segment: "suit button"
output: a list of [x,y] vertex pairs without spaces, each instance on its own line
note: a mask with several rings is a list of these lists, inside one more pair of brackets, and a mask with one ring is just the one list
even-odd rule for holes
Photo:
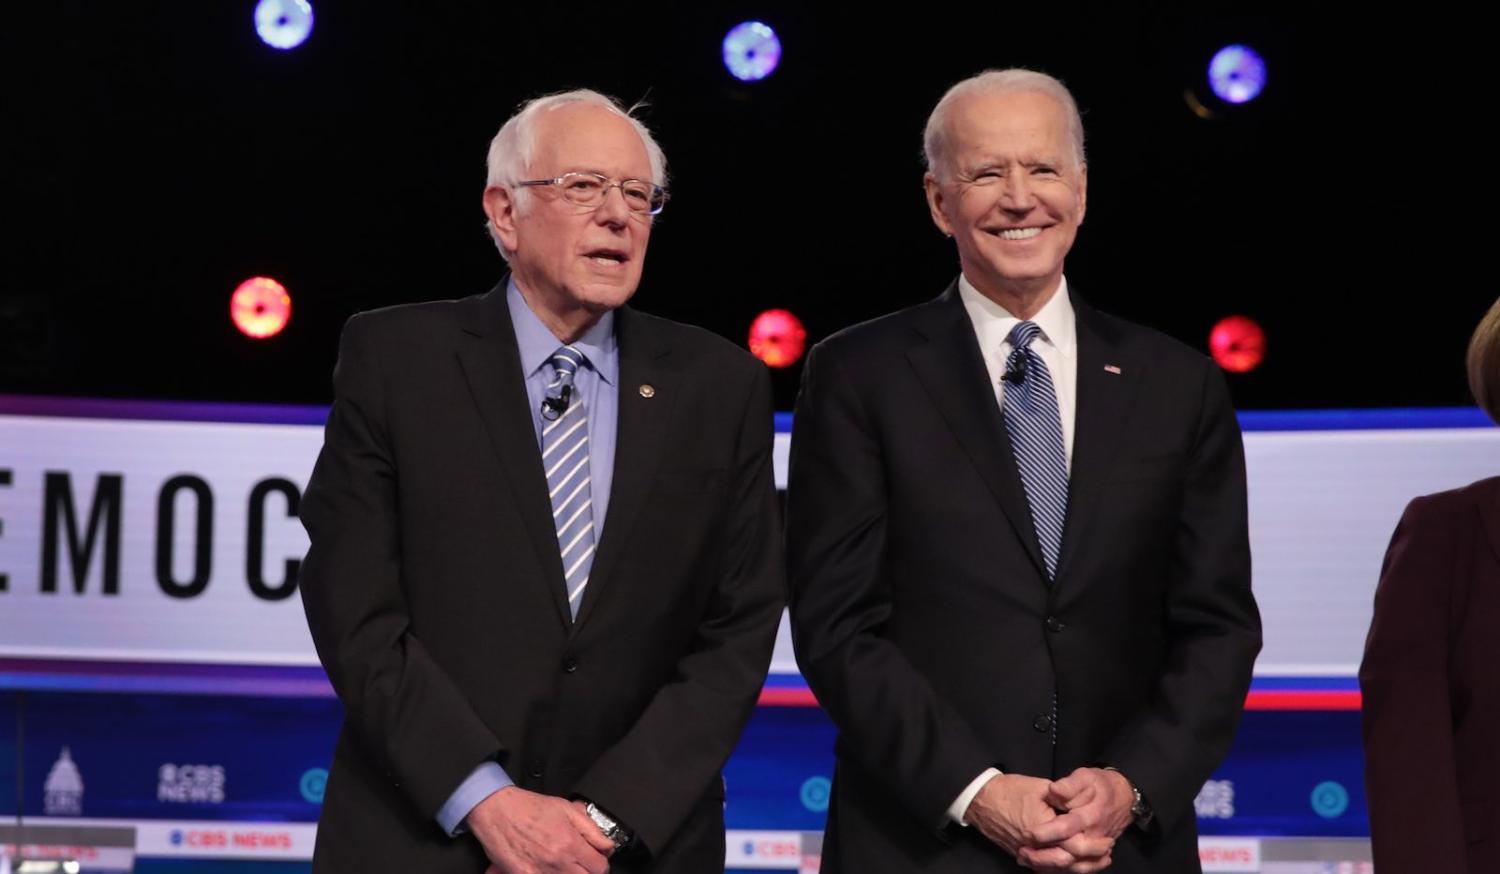
[[530,762],[529,776],[534,779],[541,779],[543,775],[543,762],[539,759],[535,759]]
[[1045,626],[1049,632],[1056,633],[1060,632],[1065,628],[1065,624],[1055,617],[1048,617],[1045,621]]
[[577,659],[570,657],[563,659],[561,664],[562,670],[566,673],[574,673],[578,667]]
[[1050,716],[1044,714],[1036,716],[1033,722],[1033,728],[1038,732],[1046,732],[1050,731],[1052,724],[1052,720]]

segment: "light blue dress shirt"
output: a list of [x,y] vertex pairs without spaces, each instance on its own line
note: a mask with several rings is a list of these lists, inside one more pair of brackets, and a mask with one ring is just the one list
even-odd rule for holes
[[[619,353],[614,328],[614,312],[608,312],[572,345],[585,355],[585,364],[575,375],[576,396],[583,398],[587,419],[592,510],[596,544],[602,536],[612,481],[618,422]],[[540,450],[543,421],[539,410],[553,371],[547,363],[555,351],[563,345],[532,311],[512,279],[507,285],[506,298],[516,337],[534,430]],[[441,826],[448,835],[459,834],[470,811],[488,796],[514,783],[497,761],[480,764],[448,799],[436,817]]]

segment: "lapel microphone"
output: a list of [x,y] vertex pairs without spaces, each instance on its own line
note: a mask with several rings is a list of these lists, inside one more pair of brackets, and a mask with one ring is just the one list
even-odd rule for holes
[[565,384],[561,387],[559,397],[544,397],[541,406],[541,416],[548,421],[555,421],[566,411],[570,403],[572,385]]
[[1012,384],[1019,385],[1023,383],[1026,375],[1027,359],[1024,355],[1014,359],[1014,362],[1006,372],[1002,375],[1002,380]]

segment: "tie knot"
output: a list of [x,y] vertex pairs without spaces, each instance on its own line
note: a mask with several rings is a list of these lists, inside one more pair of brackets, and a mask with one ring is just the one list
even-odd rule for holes
[[1041,331],[1040,327],[1031,321],[1021,321],[1014,326],[1008,335],[1007,339],[1013,349],[1019,350],[1026,349],[1036,337],[1040,335]]
[[564,346],[556,350],[548,360],[559,379],[570,381],[578,369],[584,359],[583,354],[573,346]]

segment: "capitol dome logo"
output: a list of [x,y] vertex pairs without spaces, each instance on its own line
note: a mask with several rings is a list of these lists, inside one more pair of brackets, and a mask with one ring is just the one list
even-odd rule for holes
[[67,747],[63,747],[59,757],[50,769],[44,785],[44,809],[47,816],[81,816],[84,785],[80,772]]

